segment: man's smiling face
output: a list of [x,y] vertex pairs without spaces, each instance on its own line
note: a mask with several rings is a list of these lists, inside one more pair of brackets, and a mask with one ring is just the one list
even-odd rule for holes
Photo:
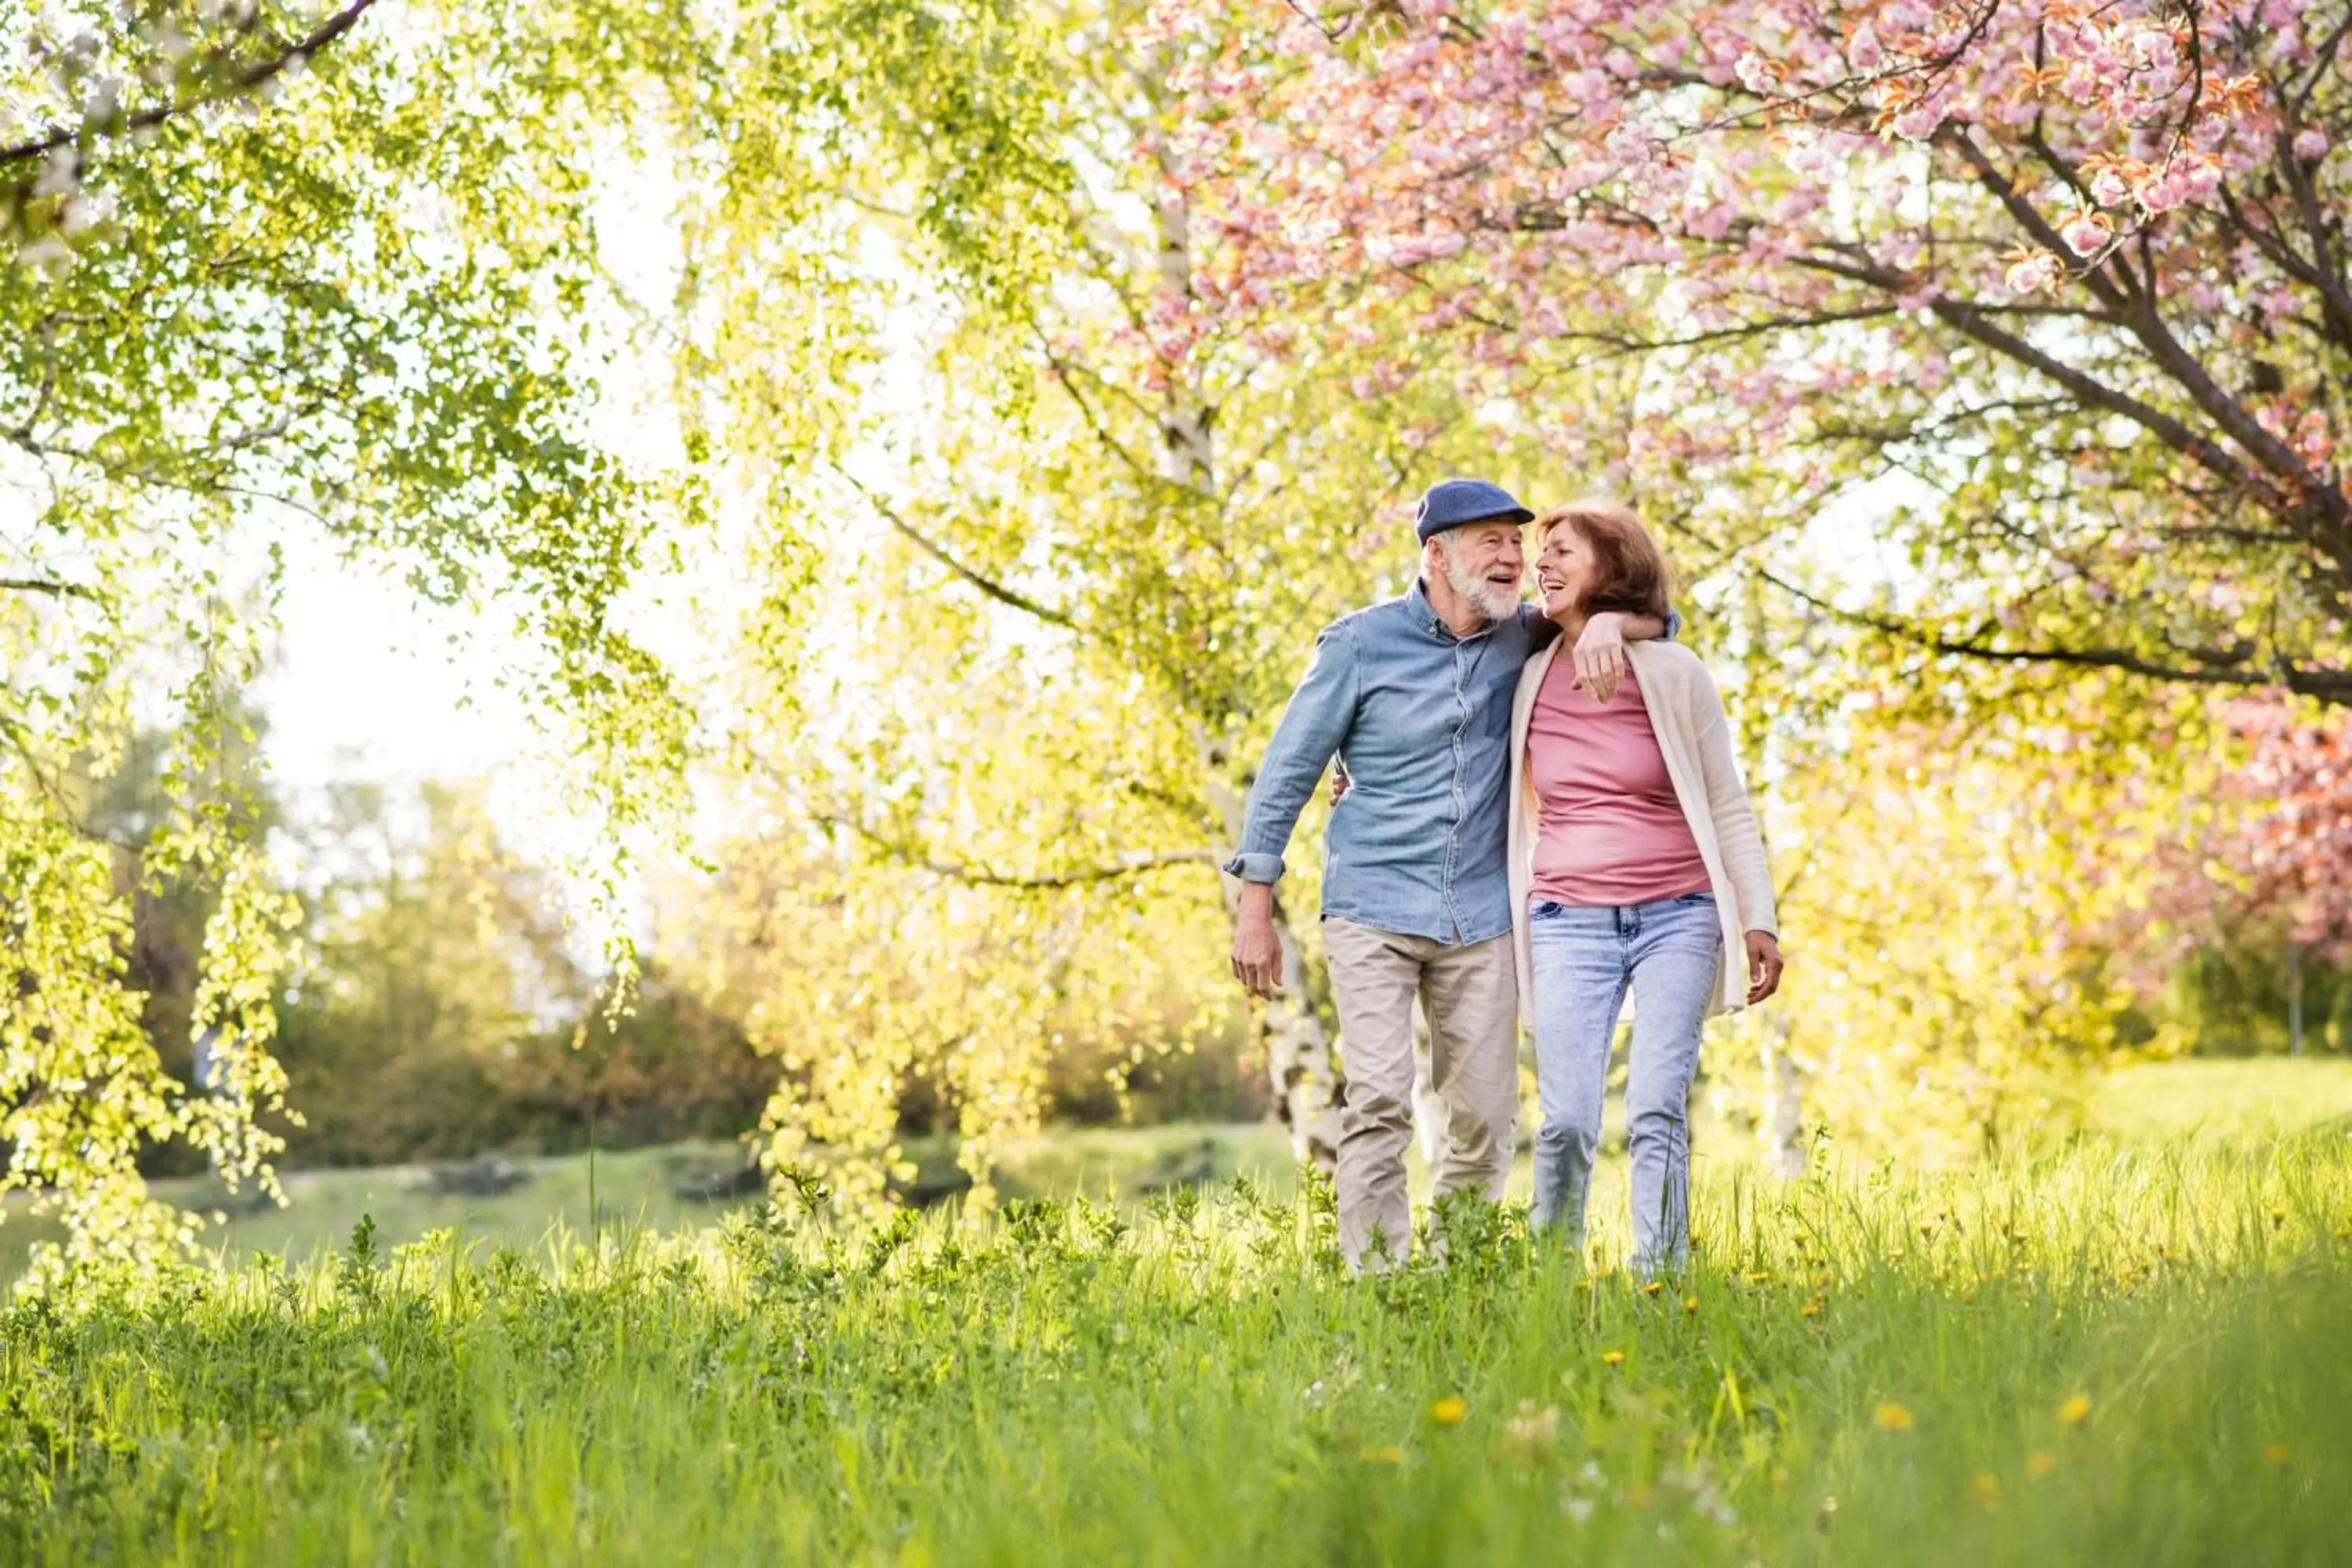
[[1439,548],[1446,584],[1488,621],[1499,621],[1512,615],[1518,605],[1525,566],[1521,524],[1506,520],[1469,523],[1436,535],[1431,542]]

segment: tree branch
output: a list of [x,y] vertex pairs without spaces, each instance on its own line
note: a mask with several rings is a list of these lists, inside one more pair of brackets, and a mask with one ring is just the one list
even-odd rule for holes
[[[1929,309],[1950,327],[2015,362],[2038,371],[2068,390],[2082,403],[2124,416],[2229,483],[2242,489],[2257,489],[2256,476],[2217,443],[2198,434],[2180,420],[2102,382],[1992,323],[1979,309],[1968,300],[1941,297],[1929,301]],[[1903,280],[1875,267],[1866,267],[1816,256],[1800,264],[1882,289],[1898,289]]]
[[2334,705],[2352,706],[2352,673],[2295,667],[2273,671],[2249,668],[2252,650],[2215,649],[2193,667],[2164,665],[2118,648],[2051,647],[2018,648],[1992,647],[1978,640],[1951,638],[1901,617],[1841,608],[1768,570],[1759,568],[1759,578],[1822,614],[1943,654],[2002,664],[2049,664],[2074,668],[2111,669],[2156,680],[2221,687],[2256,688],[2276,685]]
[[820,825],[849,832],[904,865],[966,884],[1022,890],[1061,890],[1117,880],[1168,868],[1189,865],[1218,866],[1223,858],[1216,851],[1206,847],[1179,850],[1129,852],[1106,864],[1057,871],[1012,872],[973,862],[940,860],[849,818],[820,814],[814,819]]
[[[356,0],[329,17],[306,37],[275,57],[229,73],[226,89],[151,107],[123,118],[118,130],[133,131],[154,126],[187,110],[248,92],[277,77],[299,61],[305,62],[352,28],[375,0]],[[93,128],[86,121],[71,126],[55,126],[30,140],[0,150],[0,166],[41,157],[55,150],[81,141]]]
[[84,585],[53,578],[0,578],[0,591],[36,593],[55,596],[68,596],[95,600],[98,596],[95,591]]
[[[1978,183],[2036,243],[2061,258],[2072,254],[2072,249],[2053,224],[2017,190],[2013,177],[2002,171],[1960,125],[1948,124],[1937,131],[1937,141],[1955,149],[1975,175]],[[2093,264],[2081,274],[2085,284],[2113,312],[2126,310],[2130,303],[2101,265]],[[2040,152],[2044,163],[2063,179],[2079,189],[2079,180],[2070,166],[2044,143]]]
[[835,470],[897,531],[984,595],[1049,624],[1075,631],[1082,629],[1067,613],[1042,604],[978,572],[914,527],[887,504],[844,469]]

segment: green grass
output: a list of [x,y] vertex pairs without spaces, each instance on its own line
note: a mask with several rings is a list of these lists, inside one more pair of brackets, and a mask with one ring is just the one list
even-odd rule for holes
[[[672,1196],[669,1180],[682,1170],[720,1170],[742,1158],[738,1146],[709,1142],[604,1153],[596,1163],[596,1213],[590,1213],[588,1161],[583,1156],[519,1162],[532,1177],[525,1186],[493,1199],[431,1193],[421,1166],[288,1173],[288,1207],[229,1213],[205,1237],[221,1260],[234,1265],[265,1250],[299,1263],[339,1246],[362,1214],[372,1215],[385,1246],[397,1246],[445,1228],[488,1245],[535,1250],[552,1234],[670,1232],[713,1225],[745,1203],[695,1203]],[[2352,1061],[2271,1058],[2178,1060],[2110,1074],[2089,1100],[2084,1130],[2096,1138],[2132,1143],[2255,1143],[2307,1128],[2352,1121]],[[1269,1191],[1287,1196],[1295,1179],[1286,1140],[1274,1126],[1180,1124],[1147,1128],[1060,1131],[1009,1146],[999,1174],[1005,1195],[1139,1199],[1157,1183],[1204,1173],[1218,1181],[1245,1173]],[[1696,1108],[1699,1158],[1720,1168],[1743,1164],[1754,1152],[1751,1135],[1732,1127],[1711,1100]],[[0,1285],[21,1275],[30,1245],[55,1234],[13,1212],[0,1229]],[[217,1210],[226,1196],[209,1178],[156,1183],[164,1199],[202,1213]],[[909,1151],[931,1172],[952,1163],[950,1151],[920,1141]],[[1524,1197],[1528,1179],[1523,1152],[1513,1190]]]
[[[154,1183],[158,1195],[183,1207],[224,1217],[205,1232],[206,1244],[224,1263],[241,1263],[259,1250],[299,1263],[340,1246],[362,1214],[373,1217],[384,1246],[397,1246],[445,1228],[488,1245],[534,1250],[551,1235],[682,1231],[713,1225],[751,1200],[703,1204],[673,1196],[670,1180],[684,1171],[722,1171],[743,1159],[740,1146],[714,1142],[601,1153],[596,1162],[594,1214],[589,1204],[590,1163],[584,1155],[516,1162],[530,1181],[496,1198],[434,1193],[424,1166],[294,1172],[285,1175],[287,1207],[239,1208],[209,1176]],[[1004,1194],[1140,1198],[1155,1183],[1198,1176],[1220,1181],[1245,1172],[1273,1190],[1287,1192],[1295,1181],[1286,1139],[1275,1127],[1177,1124],[1152,1128],[1064,1131],[1010,1145],[999,1178]],[[0,1285],[21,1276],[31,1245],[57,1233],[13,1213],[0,1228]],[[950,1151],[919,1142],[910,1152],[931,1173],[952,1164]]]
[[[1523,1562],[2309,1563],[2336,1555],[2352,1450],[2352,1152],[2333,1134],[2245,1150],[2083,1147],[2023,1164],[1928,1177],[1894,1169],[1770,1186],[1734,1170],[1703,1179],[1696,1221],[1704,1253],[1687,1279],[1656,1294],[1531,1250],[1509,1214],[1474,1215],[1449,1266],[1351,1282],[1335,1268],[1327,1212],[1240,1187],[1165,1194],[1142,1209],[1044,1204],[961,1232],[940,1215],[858,1237],[800,1215],[530,1258],[440,1237],[393,1255],[100,1282],[0,1318],[0,1560],[11,1563],[1517,1563]],[[1597,1243],[1605,1259],[1622,1245],[1616,1202],[1604,1199]]]
[[[1595,1195],[1597,1273],[1532,1249],[1511,1212],[1475,1215],[1447,1266],[1351,1282],[1335,1268],[1326,1209],[1297,1190],[1272,1131],[1183,1128],[1057,1136],[1011,1152],[1008,1190],[1096,1198],[1017,1207],[985,1226],[937,1211],[870,1236],[802,1213],[679,1204],[667,1190],[675,1170],[730,1160],[724,1146],[609,1153],[598,1162],[599,1226],[588,1226],[584,1161],[550,1162],[521,1191],[490,1201],[421,1194],[414,1170],[298,1176],[290,1210],[236,1217],[220,1233],[222,1268],[100,1279],[0,1314],[0,1563],[1482,1563],[1486,1562],[2304,1563],[2340,1559],[2340,1510],[2352,1473],[2352,1162],[2343,1063],[2188,1062],[2117,1076],[2093,1102],[2093,1137],[2008,1163],[1930,1174],[1891,1162],[1781,1185],[1727,1155],[1700,1163],[1692,1274],[1652,1296],[1621,1274],[1623,1189],[1610,1168]],[[365,1249],[322,1250],[363,1211],[375,1216]],[[1212,1193],[1167,1182],[1242,1173]]]
[[2089,1102],[2086,1124],[2093,1133],[2122,1139],[2154,1141],[2257,1142],[2323,1124],[2352,1124],[2352,1060],[2273,1058],[2185,1059],[2118,1071],[2104,1079]]

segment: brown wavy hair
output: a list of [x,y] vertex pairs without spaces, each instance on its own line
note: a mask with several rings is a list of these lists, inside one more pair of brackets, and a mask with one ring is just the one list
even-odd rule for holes
[[1581,616],[1608,612],[1665,617],[1671,605],[1674,574],[1663,552],[1630,508],[1612,500],[1579,500],[1540,517],[1536,524],[1539,549],[1558,525],[1570,525],[1595,556],[1596,574],[1574,606]]

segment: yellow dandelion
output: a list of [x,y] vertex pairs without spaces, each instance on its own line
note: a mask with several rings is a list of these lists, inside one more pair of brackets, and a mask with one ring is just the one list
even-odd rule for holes
[[2285,1468],[2290,1462],[2290,1453],[2284,1445],[2272,1442],[2263,1449],[2264,1462],[2274,1468]]
[[1642,1291],[1645,1296],[1655,1297],[1661,1293],[1664,1287],[1662,1281],[1653,1280],[1643,1285]]
[[1360,1458],[1364,1464],[1394,1467],[1402,1466],[1405,1461],[1405,1452],[1401,1447],[1391,1446],[1368,1447],[1361,1450]]
[[1883,1429],[1890,1431],[1904,1431],[1912,1429],[1916,1424],[1914,1415],[1903,1405],[1894,1403],[1885,1403],[1878,1407],[1874,1417],[1875,1424]]
[[2281,1207],[2274,1207],[2269,1211],[2269,1216],[2274,1230],[2282,1228],[2287,1217],[2287,1211]]
[[1970,1485],[1970,1495],[1977,1503],[1989,1510],[1997,1506],[2001,1492],[1998,1478],[1990,1472],[1979,1472],[1973,1479]]
[[1690,1296],[1685,1298],[1683,1304],[1686,1314],[1694,1315],[1697,1312],[1699,1306],[1698,1299],[1695,1296]]
[[1770,1283],[1772,1276],[1769,1271],[1759,1270],[1750,1272],[1747,1277],[1748,1283],[1759,1285]]
[[2086,1393],[2078,1393],[2064,1402],[2056,1411],[2056,1419],[2060,1424],[2070,1427],[2081,1426],[2087,1418],[2091,1411],[2092,1400]]
[[1622,1364],[1626,1357],[1622,1351],[1613,1349],[1602,1352],[1601,1359],[1605,1365],[1615,1366]]
[[2048,1477],[2057,1469],[2058,1462],[2055,1456],[2046,1451],[2037,1451],[2029,1455],[2024,1467],[2028,1477],[2038,1479]]
[[1438,1426],[1448,1427],[1459,1426],[1466,1417],[1468,1406],[1461,1396],[1449,1395],[1435,1402],[1431,1408],[1431,1418]]

